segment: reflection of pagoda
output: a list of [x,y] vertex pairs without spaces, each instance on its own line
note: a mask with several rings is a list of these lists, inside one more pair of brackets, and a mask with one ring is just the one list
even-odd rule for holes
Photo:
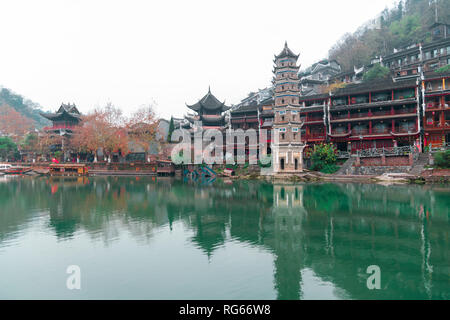
[[195,112],[195,115],[185,117],[192,125],[196,121],[201,121],[204,129],[216,129],[223,130],[226,126],[226,124],[224,112],[230,109],[230,107],[225,105],[225,102],[221,102],[213,95],[209,89],[207,94],[196,103],[192,105],[186,105]]
[[52,126],[43,128],[45,131],[52,132],[62,135],[70,135],[74,127],[78,125],[81,120],[80,113],[74,104],[62,104],[56,113],[41,113],[41,115],[51,121],[52,121]]
[[274,185],[274,198],[273,215],[275,224],[274,235],[275,271],[274,277],[278,294],[278,299],[299,299],[301,294],[301,271],[303,267],[305,253],[302,245],[304,236],[301,226],[303,218],[306,216],[306,211],[303,206],[303,190],[302,186],[288,185]]

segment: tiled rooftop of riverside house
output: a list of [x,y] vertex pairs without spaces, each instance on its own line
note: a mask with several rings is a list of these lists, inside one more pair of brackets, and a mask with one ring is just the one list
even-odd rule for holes
[[416,79],[413,79],[395,82],[390,77],[385,79],[369,81],[355,84],[349,84],[342,88],[340,88],[333,92],[333,96],[337,96],[349,94],[386,90],[406,88],[414,87],[417,84]]

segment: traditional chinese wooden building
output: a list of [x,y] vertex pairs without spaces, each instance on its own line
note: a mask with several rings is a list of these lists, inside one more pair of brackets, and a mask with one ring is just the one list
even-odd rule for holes
[[344,88],[339,89],[330,97],[328,112],[328,135],[337,146],[339,150],[355,152],[356,150],[373,148],[390,147],[408,145],[420,145],[419,137],[420,133],[419,93],[416,80],[406,80],[399,82],[394,82],[390,79],[374,81],[358,84],[351,84]]
[[76,104],[62,104],[59,108],[56,113],[41,113],[42,116],[46,118],[52,122],[52,126],[46,127],[44,129],[45,131],[52,132],[62,135],[70,135],[73,131],[74,127],[78,125],[81,120],[80,113],[75,105]]
[[207,94],[196,103],[192,105],[187,105],[188,108],[192,110],[195,114],[186,118],[193,126],[196,121],[201,121],[203,129],[213,129],[224,130],[227,126],[224,112],[231,108],[224,103],[226,102],[221,102],[212,94],[210,88]]
[[307,145],[307,147],[311,147],[315,144],[326,142],[327,135],[326,130],[326,114],[330,96],[327,94],[316,94],[318,95],[301,96],[299,100],[300,104],[300,116],[303,123],[302,131],[302,139]]
[[422,82],[423,98],[423,113],[424,135],[424,146],[435,147],[440,147],[444,144],[450,142],[450,72],[443,73],[427,72]]

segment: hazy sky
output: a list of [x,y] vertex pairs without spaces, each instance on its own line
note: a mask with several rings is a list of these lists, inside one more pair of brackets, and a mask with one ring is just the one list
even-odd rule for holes
[[84,112],[110,101],[128,112],[155,100],[157,113],[162,117],[181,116],[189,110],[184,105],[194,103],[206,93],[209,85],[215,96],[229,104],[237,103],[250,92],[270,85],[274,55],[280,52],[286,39],[293,52],[300,53],[299,62],[304,68],[326,56],[330,47],[346,32],[354,32],[359,25],[373,18],[387,6],[391,7],[394,0],[343,0],[251,1],[247,0],[201,1],[190,1],[80,0],[0,0],[1,51],[0,56],[0,84],[42,105],[44,110],[55,110],[63,102],[74,102]]

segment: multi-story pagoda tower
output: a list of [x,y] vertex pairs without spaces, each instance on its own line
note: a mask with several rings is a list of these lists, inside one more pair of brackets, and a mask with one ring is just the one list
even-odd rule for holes
[[301,139],[301,130],[302,122],[300,118],[299,107],[299,83],[297,62],[299,55],[294,54],[288,47],[287,42],[280,54],[276,55],[274,61],[275,65],[273,70],[274,76],[273,80],[274,88],[274,139],[271,146],[273,157],[273,169],[275,174],[280,173],[297,173],[303,171],[303,150],[305,146]]

